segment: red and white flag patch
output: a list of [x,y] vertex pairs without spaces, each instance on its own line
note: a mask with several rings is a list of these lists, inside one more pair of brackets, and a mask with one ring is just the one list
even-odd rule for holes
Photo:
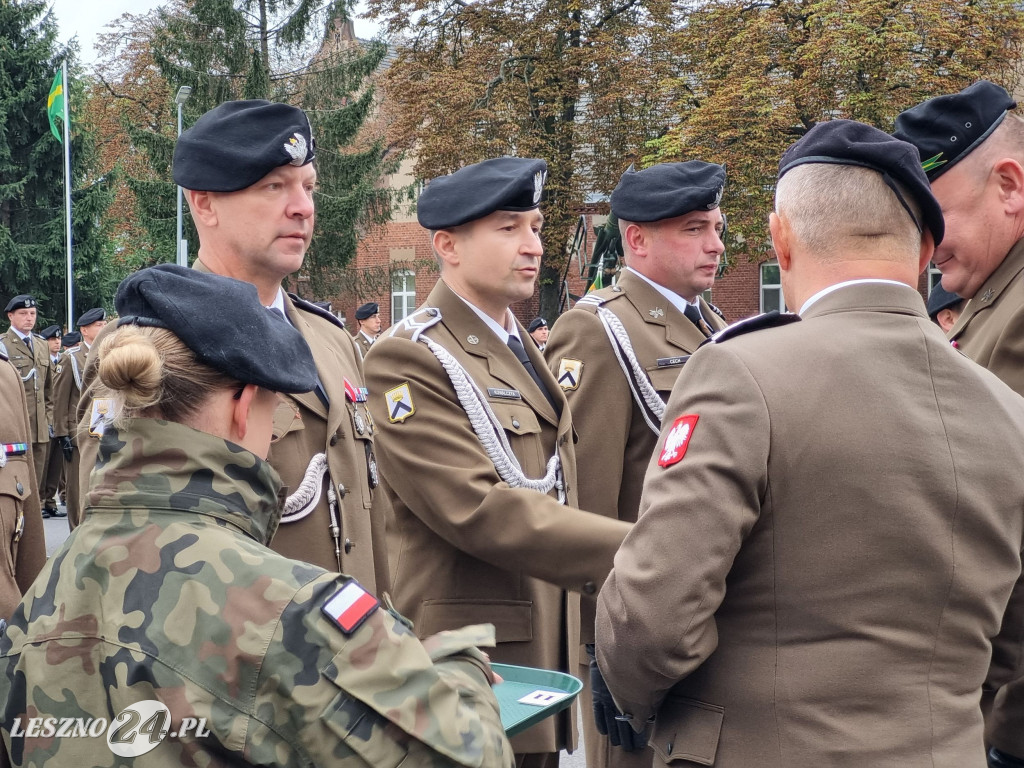
[[322,607],[322,612],[338,626],[345,635],[351,635],[368,618],[378,609],[379,603],[377,599],[363,588],[358,582],[353,579],[347,582],[326,601]]
[[671,428],[667,431],[664,444],[658,460],[659,467],[668,467],[680,461],[684,456],[694,429],[699,417],[697,414],[684,414],[676,419]]

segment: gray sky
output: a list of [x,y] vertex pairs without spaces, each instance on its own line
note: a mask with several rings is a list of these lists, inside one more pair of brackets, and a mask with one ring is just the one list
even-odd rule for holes
[[[52,0],[52,7],[59,26],[59,38],[62,43],[77,35],[79,42],[83,62],[90,65],[96,58],[94,47],[97,35],[104,31],[104,27],[124,13],[143,14],[163,4],[164,0]],[[357,37],[370,38],[377,33],[377,24],[363,19],[355,18],[355,29]],[[358,3],[357,13],[362,11],[362,3]]]

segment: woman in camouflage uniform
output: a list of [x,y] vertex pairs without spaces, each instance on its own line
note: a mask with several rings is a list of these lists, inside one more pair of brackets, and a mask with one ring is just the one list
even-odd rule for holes
[[[44,569],[0,636],[0,694],[4,743],[14,765],[175,765],[512,766],[512,754],[501,728],[488,660],[474,645],[493,643],[493,628],[479,626],[418,641],[400,617],[385,609],[352,579],[283,557],[266,548],[280,517],[281,484],[266,462],[278,392],[306,392],[315,385],[315,367],[306,344],[291,326],[259,305],[253,285],[166,264],[136,274],[120,285],[116,303],[123,322],[100,348],[99,375],[111,398],[96,407],[95,429],[104,429],[83,522]],[[258,349],[238,341],[234,334],[264,340]]]

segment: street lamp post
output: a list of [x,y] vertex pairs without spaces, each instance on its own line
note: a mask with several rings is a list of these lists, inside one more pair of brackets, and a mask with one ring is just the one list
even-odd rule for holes
[[[187,255],[182,246],[182,229],[183,225],[182,216],[182,186],[177,186],[177,201],[176,254],[176,263],[182,266],[187,266]],[[177,136],[180,137],[182,130],[182,106],[188,99],[192,91],[192,87],[183,85],[178,90],[173,101],[177,106]]]

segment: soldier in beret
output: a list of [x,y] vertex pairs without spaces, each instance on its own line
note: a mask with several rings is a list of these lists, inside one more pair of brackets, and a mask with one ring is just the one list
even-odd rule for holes
[[966,300],[956,294],[944,289],[940,282],[933,287],[929,295],[926,306],[929,317],[946,333],[953,327],[963,310]]
[[947,335],[965,355],[992,371],[1020,394],[1024,394],[1024,119],[1011,111],[1017,105],[1004,89],[988,81],[979,81],[956,94],[932,98],[898,115],[894,135],[917,146],[935,196],[941,202],[948,234],[936,251],[934,263],[942,273],[942,287],[970,301]]
[[540,351],[544,351],[549,335],[549,328],[545,319],[541,317],[535,317],[529,324],[527,328],[528,333],[535,343]]
[[[1024,401],[998,379],[957,352],[929,319],[916,285],[943,235],[943,217],[913,147],[861,122],[838,120],[816,125],[782,156],[770,229],[787,306],[800,308],[798,316],[773,313],[732,325],[695,352],[680,374],[664,411],[663,427],[644,480],[640,516],[625,540],[597,602],[597,661],[616,703],[637,732],[656,714],[649,734],[655,765],[712,765],[716,768],[791,768],[795,766],[984,766],[982,717],[977,704],[990,667],[991,645],[1019,575],[1024,520]],[[1024,625],[1003,625],[1009,637],[1020,637]]]
[[[719,165],[698,161],[659,164],[641,171],[627,170],[611,195],[611,208],[621,232],[625,265],[616,284],[588,294],[558,320],[550,336],[546,357],[570,404],[579,441],[576,446],[580,503],[583,509],[632,523],[637,519],[643,474],[655,446],[665,402],[686,360],[711,333],[726,326],[701,294],[712,287],[722,253],[724,221],[719,205],[725,182],[725,169]],[[650,765],[652,754],[631,738],[632,730],[624,729],[625,743],[620,745],[619,733],[597,733],[593,708],[583,707],[588,766]],[[596,686],[595,707],[611,705],[593,660],[595,598],[583,598],[583,640],[588,646],[579,675]],[[604,729],[604,717],[597,717],[597,728]]]
[[69,524],[72,529],[81,522],[81,507],[79,478],[80,468],[79,435],[77,425],[77,410],[81,395],[88,354],[101,330],[106,326],[106,312],[102,307],[86,310],[77,320],[79,340],[68,349],[57,377],[54,389],[54,430],[61,452],[67,463],[65,505],[69,518]]
[[[534,344],[522,340],[527,332],[509,310],[509,305],[532,296],[540,267],[542,215],[539,209],[546,173],[544,160],[507,157],[484,161],[430,181],[417,201],[418,222],[429,231],[442,276],[422,306],[373,345],[365,360],[383,470],[393,502],[396,524],[390,529],[395,601],[422,635],[467,623],[490,622],[497,626],[496,661],[568,671],[576,669],[579,644],[579,595],[596,595],[628,524],[578,510],[572,423],[564,396]],[[559,749],[575,747],[574,715],[567,712],[538,724],[512,739],[519,767],[557,765]]]
[[381,332],[381,322],[378,303],[370,302],[362,305],[356,309],[355,316],[357,329],[354,338],[363,356],[367,353]]
[[32,333],[37,318],[37,304],[33,296],[23,294],[14,297],[8,302],[5,309],[10,326],[3,339],[10,362],[17,368],[24,386],[31,429],[32,459],[38,484],[35,490],[42,496],[42,483],[44,479],[48,447],[52,431],[52,399],[53,373],[47,344]]
[[[113,399],[114,420],[106,425],[87,503],[89,513],[30,588],[0,635],[0,731],[12,765],[99,765],[117,764],[270,766],[449,766],[512,768],[512,754],[501,725],[489,662],[475,645],[493,642],[492,627],[471,627],[419,642],[403,620],[354,579],[276,554],[266,546],[279,522],[281,479],[267,461],[280,393],[299,394],[316,387],[319,370],[302,335],[280,315],[266,311],[254,285],[171,264],[137,271],[120,285],[115,302],[121,317],[90,354],[102,391]],[[146,719],[121,727],[121,742],[62,733],[59,719],[112,722],[123,712]],[[41,719],[53,724],[49,733],[37,728]]]
[[[280,286],[284,278],[300,269],[312,236],[315,215],[313,195],[317,174],[313,163],[315,147],[308,118],[302,110],[281,103],[253,100],[227,102],[209,111],[181,136],[174,150],[173,179],[184,188],[200,242],[195,268],[244,280],[256,286],[264,305],[284,316],[298,330],[312,350],[319,378],[313,391],[286,396],[276,410],[269,462],[279,473],[290,494],[272,547],[282,554],[353,575],[372,591],[385,592],[388,584],[385,531],[386,497],[380,490],[374,443],[376,426],[367,409],[361,361],[350,336],[334,315],[292,294],[286,294]],[[83,396],[79,422],[103,406]],[[83,473],[93,464],[83,447]]]
[[[41,482],[42,516],[46,518],[66,516],[66,511],[62,511],[58,505],[58,490],[64,491],[63,483],[65,472],[65,460],[54,430],[54,436],[48,441],[44,472]],[[52,325],[39,332],[38,336],[47,343],[53,382],[51,389],[51,397],[55,396],[57,380],[61,372],[61,328],[57,325]]]

